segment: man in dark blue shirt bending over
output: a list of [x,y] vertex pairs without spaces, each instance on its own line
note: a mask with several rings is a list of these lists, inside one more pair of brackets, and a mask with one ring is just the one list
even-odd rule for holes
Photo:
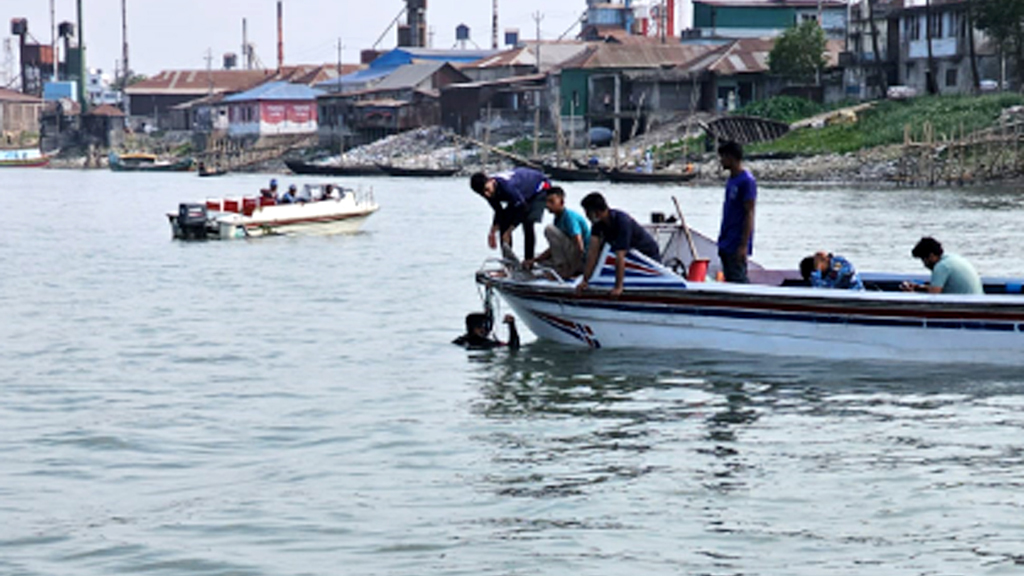
[[587,217],[593,224],[585,271],[577,290],[581,291],[588,289],[588,278],[593,274],[604,243],[608,243],[616,258],[616,276],[615,285],[610,294],[614,297],[620,296],[623,290],[625,267],[625,255],[630,249],[634,249],[660,263],[660,251],[657,243],[646,230],[629,215],[619,210],[609,208],[605,199],[600,193],[594,192],[587,195],[581,202]]
[[488,238],[488,243],[491,249],[496,249],[498,245],[497,234],[501,234],[501,243],[511,245],[511,234],[515,227],[522,223],[524,238],[524,259],[534,258],[535,238],[534,224],[541,221],[545,210],[546,190],[550,187],[550,183],[544,174],[534,169],[521,167],[515,169],[510,173],[499,174],[489,177],[483,173],[476,173],[471,176],[470,185],[473,190],[485,198],[495,212]]

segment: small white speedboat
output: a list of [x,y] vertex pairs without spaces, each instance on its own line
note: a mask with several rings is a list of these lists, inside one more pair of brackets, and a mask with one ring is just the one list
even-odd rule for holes
[[306,184],[295,202],[283,204],[271,198],[248,197],[244,198],[209,199],[204,203],[181,203],[177,213],[167,213],[174,238],[187,240],[200,239],[233,239],[300,232],[316,234],[331,234],[356,231],[369,216],[380,208],[373,198],[372,191],[360,191],[329,184]]

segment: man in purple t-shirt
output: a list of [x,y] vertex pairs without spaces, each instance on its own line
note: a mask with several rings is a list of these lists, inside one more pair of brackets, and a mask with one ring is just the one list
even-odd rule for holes
[[718,239],[718,250],[726,282],[741,283],[750,283],[747,274],[747,259],[752,252],[755,222],[755,206],[757,195],[757,184],[750,172],[743,167],[743,149],[738,143],[728,142],[719,147],[718,151],[722,167],[730,173],[726,188],[720,232]]

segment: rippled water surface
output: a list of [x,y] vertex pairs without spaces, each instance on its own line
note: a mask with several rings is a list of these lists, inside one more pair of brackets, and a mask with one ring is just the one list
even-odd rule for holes
[[[487,256],[488,209],[460,180],[365,180],[383,207],[358,234],[328,237],[279,237],[237,242],[171,242],[165,215],[178,201],[254,191],[267,178],[251,176],[199,179],[194,176],[6,169],[0,175],[0,574],[332,575],[889,574],[1017,574],[1024,571],[1024,378],[1017,371],[902,365],[872,365],[636,350],[588,351],[528,341],[521,353],[468,353],[447,343],[460,332],[463,314],[481,306],[471,276]],[[972,260],[984,275],[1024,275],[1020,254],[1022,197],[1014,189],[937,191],[767,187],[759,201],[756,258],[772,267],[792,265],[817,248],[836,250],[867,270],[920,271],[908,251],[927,232]],[[649,188],[604,186],[611,203],[643,217],[652,210],[671,211],[670,194],[678,195],[691,226],[714,233],[722,194],[718,188]],[[592,185],[568,187],[573,206]]]

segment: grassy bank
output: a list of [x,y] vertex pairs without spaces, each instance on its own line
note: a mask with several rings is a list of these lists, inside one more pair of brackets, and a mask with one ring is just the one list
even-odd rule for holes
[[833,153],[847,153],[876,146],[903,143],[904,127],[909,125],[915,138],[920,138],[925,122],[931,122],[936,137],[959,135],[961,129],[966,133],[992,126],[1004,108],[1024,104],[1024,95],[1009,93],[979,96],[945,96],[921,97],[907,101],[880,101],[871,109],[860,113],[856,123],[847,125],[832,125],[817,129],[810,128],[797,130],[776,141],[750,146],[752,152],[782,152],[809,155]]

